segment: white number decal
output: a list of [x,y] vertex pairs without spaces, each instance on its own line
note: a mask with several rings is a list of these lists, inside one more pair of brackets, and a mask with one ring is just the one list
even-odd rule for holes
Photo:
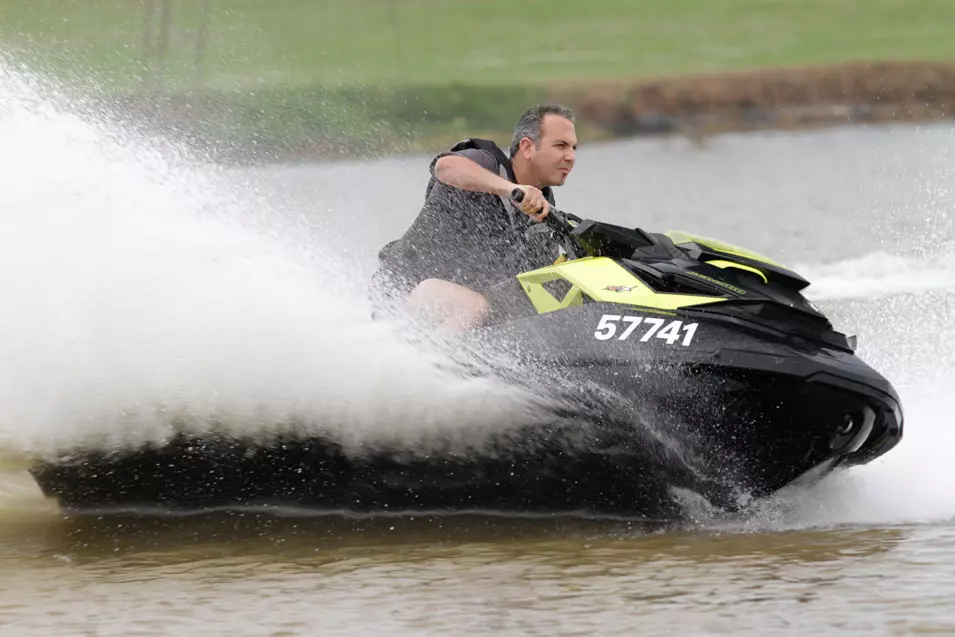
[[680,335],[679,333],[683,323],[679,321],[673,321],[657,333],[657,337],[666,340],[669,345],[673,345],[678,339]]
[[647,331],[641,339],[640,338],[641,342],[648,342],[664,323],[664,319],[658,318],[645,318],[644,321],[645,324],[651,324],[651,328]]
[[621,340],[626,340],[630,335],[642,321],[642,317],[625,316],[622,320],[626,322],[630,323],[629,327],[623,332],[619,338]]
[[620,320],[622,316],[616,315],[603,315],[593,335],[599,340],[608,340],[612,338],[616,332],[616,324],[615,322]]
[[698,325],[697,323],[693,323],[682,327],[686,334],[682,343],[683,346],[688,346],[692,339],[695,334]]
[[[666,341],[668,345],[674,345],[678,343],[685,347],[690,345],[697,331],[698,323],[684,324],[678,320],[674,320],[667,323],[665,319],[654,317],[603,315],[600,320],[593,336],[599,340],[611,340],[617,333],[617,327],[618,321],[629,324],[618,337],[617,340],[627,340],[640,324],[649,326],[639,341],[644,343],[648,342],[655,336]],[[683,337],[680,342],[681,332]]]

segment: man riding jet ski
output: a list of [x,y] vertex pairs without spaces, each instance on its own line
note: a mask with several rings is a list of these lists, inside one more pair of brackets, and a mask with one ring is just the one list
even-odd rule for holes
[[[470,226],[429,206],[402,240],[385,248],[377,281],[395,283],[395,295],[380,297],[380,309],[411,299],[412,310],[434,314],[466,344],[470,338],[509,351],[514,360],[489,372],[541,393],[543,416],[530,423],[513,423],[467,453],[438,447],[424,450],[378,446],[354,455],[331,437],[283,438],[270,442],[181,435],[163,445],[117,453],[82,453],[37,465],[32,472],[41,488],[68,509],[156,506],[179,508],[276,505],[352,511],[498,511],[528,513],[596,513],[671,519],[684,516],[686,495],[694,494],[721,508],[735,509],[792,483],[810,483],[837,468],[868,462],[893,448],[902,436],[902,411],[893,385],[854,354],[855,340],[835,331],[827,318],[800,294],[809,282],[774,260],[720,241],[681,232],[656,233],[572,217],[555,210],[552,197],[502,178],[511,187],[482,200],[498,206]],[[563,135],[570,149],[555,153],[554,177],[536,181],[546,189],[570,171],[575,140]],[[531,169],[536,146],[520,138],[516,163]],[[460,264],[429,247],[428,237],[461,257]],[[471,242],[492,241],[485,259]],[[463,169],[458,183],[474,186]],[[459,189],[460,198],[486,196]],[[429,200],[439,185],[431,182]],[[507,241],[520,236],[518,248]]]
[[[508,317],[514,305],[527,302],[513,275],[550,264],[560,257],[560,246],[541,223],[554,204],[553,187],[563,185],[574,165],[577,141],[572,110],[558,105],[540,105],[527,110],[516,124],[508,156],[491,140],[467,139],[434,158],[422,212],[401,238],[388,244],[380,253],[380,265],[372,285],[382,305],[405,305],[418,315],[437,319],[449,330],[467,329]],[[509,196],[514,189],[522,193],[519,203]]]

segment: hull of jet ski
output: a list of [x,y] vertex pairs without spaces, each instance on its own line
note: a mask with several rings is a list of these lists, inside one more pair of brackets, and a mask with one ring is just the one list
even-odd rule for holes
[[374,445],[348,450],[332,437],[276,438],[268,442],[218,437],[176,437],[164,445],[123,451],[76,454],[35,466],[33,474],[43,491],[71,510],[155,508],[189,510],[223,507],[284,507],[356,512],[475,511],[607,514],[670,519],[682,516],[680,493],[694,492],[718,507],[732,509],[751,497],[765,496],[793,482],[815,480],[838,467],[866,462],[890,450],[902,436],[902,416],[897,395],[889,382],[848,350],[768,327],[747,317],[747,310],[718,312],[695,308],[665,312],[598,303],[587,304],[486,329],[476,337],[503,351],[517,351],[515,364],[499,374],[530,389],[543,383],[556,398],[551,415],[532,424],[514,423],[468,451]]

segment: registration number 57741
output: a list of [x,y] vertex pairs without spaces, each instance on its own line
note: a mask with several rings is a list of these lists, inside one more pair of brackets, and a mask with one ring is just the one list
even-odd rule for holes
[[622,341],[631,338],[637,332],[640,342],[648,342],[655,337],[665,340],[670,345],[690,346],[698,327],[698,323],[691,323],[685,324],[679,320],[669,320],[657,317],[649,317],[605,314],[601,317],[593,336],[598,340],[606,341],[615,338]]

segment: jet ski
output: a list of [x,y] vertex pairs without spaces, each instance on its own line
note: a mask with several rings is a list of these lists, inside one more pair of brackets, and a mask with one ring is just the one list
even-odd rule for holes
[[482,447],[464,452],[432,446],[426,450],[374,447],[355,455],[332,438],[281,436],[269,443],[218,436],[178,436],[163,444],[125,451],[85,451],[38,463],[31,472],[44,493],[71,511],[136,509],[195,510],[228,507],[288,507],[352,513],[489,511],[522,514],[610,515],[665,520],[685,518],[689,500],[734,512],[787,486],[813,483],[837,469],[867,463],[891,450],[902,439],[903,415],[899,397],[890,382],[856,355],[856,339],[835,330],[830,320],[801,294],[810,282],[775,260],[724,242],[680,231],[658,233],[586,219],[552,210],[545,222],[564,247],[556,264],[516,275],[530,310],[524,315],[482,328],[467,336],[519,351],[522,363],[491,371],[512,383],[543,387],[554,397],[550,417],[493,434]]

